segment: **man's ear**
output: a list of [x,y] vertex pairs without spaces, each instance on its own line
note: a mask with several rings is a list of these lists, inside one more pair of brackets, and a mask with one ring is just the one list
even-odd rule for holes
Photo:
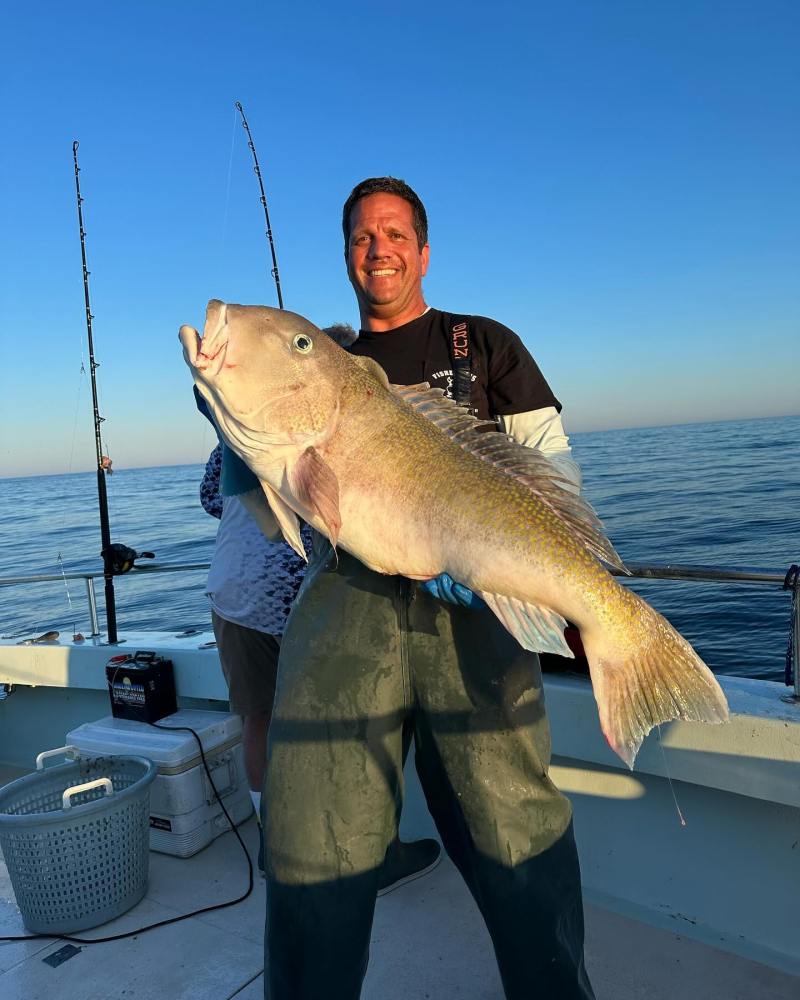
[[421,276],[425,276],[428,270],[430,253],[430,248],[428,244],[425,244],[421,251]]

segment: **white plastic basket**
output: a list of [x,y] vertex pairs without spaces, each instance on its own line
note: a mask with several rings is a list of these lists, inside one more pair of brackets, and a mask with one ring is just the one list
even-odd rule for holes
[[124,913],[145,895],[149,861],[149,789],[156,776],[156,766],[146,758],[134,756],[111,756],[83,759],[44,769],[44,760],[49,757],[78,755],[72,746],[44,752],[37,757],[37,771],[0,788],[0,845],[24,924],[30,932],[56,935],[74,933],[106,922]]

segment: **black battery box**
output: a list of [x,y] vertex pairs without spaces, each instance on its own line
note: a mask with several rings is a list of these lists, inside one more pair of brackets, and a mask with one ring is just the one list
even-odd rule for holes
[[151,651],[137,651],[133,655],[125,654],[112,657],[105,666],[113,717],[145,722],[154,722],[177,711],[177,704],[172,661],[164,658]]

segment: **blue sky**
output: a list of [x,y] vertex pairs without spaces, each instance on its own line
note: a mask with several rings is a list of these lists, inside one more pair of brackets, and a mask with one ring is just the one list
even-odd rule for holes
[[0,401],[0,476],[80,471],[94,467],[84,312],[71,145],[78,138],[104,437],[116,468],[203,461],[213,442],[194,406],[176,335],[181,323],[201,326],[207,298],[276,305],[255,176],[233,102],[243,102],[264,174],[286,305],[316,322],[357,321],[357,308],[342,264],[340,205],[356,181],[387,173],[407,179],[426,202],[431,224],[431,265],[425,288],[431,305],[494,316],[520,332],[562,402],[568,432],[800,413],[800,4],[788,2],[651,2],[405,3],[388,7],[351,3],[159,2],[33,3],[5,11],[2,38],[2,261]]

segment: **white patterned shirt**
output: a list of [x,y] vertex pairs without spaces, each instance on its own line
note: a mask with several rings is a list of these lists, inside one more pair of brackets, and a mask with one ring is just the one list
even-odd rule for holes
[[[218,446],[211,454],[201,486],[201,501],[205,510],[215,516],[221,516],[206,589],[213,609],[220,617],[243,626],[276,636],[283,634],[287,618],[304,576],[306,564],[286,542],[269,542],[236,496],[221,498],[218,491],[221,451]],[[306,550],[310,552],[310,529],[304,525],[301,532]]]

